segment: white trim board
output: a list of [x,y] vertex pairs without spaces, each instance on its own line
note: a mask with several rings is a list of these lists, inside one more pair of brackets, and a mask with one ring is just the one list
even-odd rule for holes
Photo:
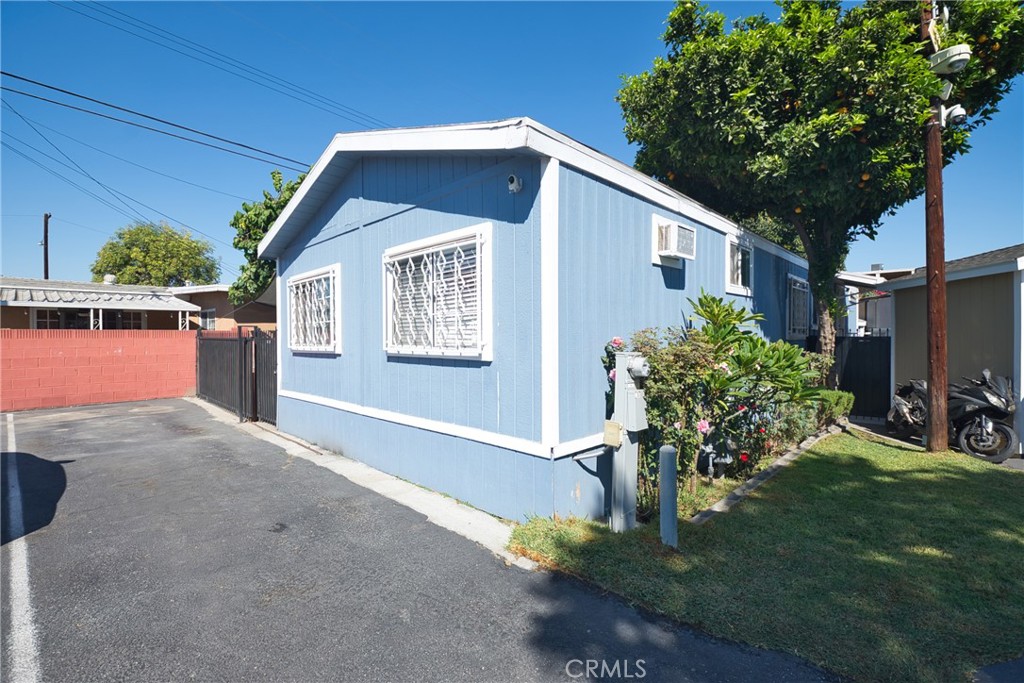
[[560,163],[557,159],[549,158],[543,164],[540,186],[540,259],[541,327],[540,331],[541,441],[545,447],[553,448],[559,443],[560,421],[560,401],[559,372],[560,364],[559,301],[559,218],[560,205],[559,188]]
[[[522,151],[556,159],[566,165],[593,175],[658,206],[726,234],[748,236],[756,247],[805,268],[806,260],[761,237],[745,232],[729,219],[622,163],[529,118],[524,117],[492,122],[357,132],[335,135],[291,200],[260,244],[258,253],[261,258],[272,258],[279,255],[292,234],[311,218],[326,195],[318,186],[321,181],[337,183],[353,164],[355,159],[366,154],[436,152]],[[302,208],[308,197],[316,205]]]
[[281,389],[278,396],[335,409],[392,423],[456,437],[547,459],[555,459],[590,450],[601,445],[604,434],[597,434],[553,446],[546,446],[539,442],[473,427],[445,422],[347,402],[286,389]]
[[[946,283],[955,281],[1024,270],[1024,258],[1007,261],[1002,263],[981,266],[952,272],[946,272]],[[925,282],[924,274],[910,279],[904,280],[900,279],[878,284],[875,288],[881,291],[889,291],[924,286]]]

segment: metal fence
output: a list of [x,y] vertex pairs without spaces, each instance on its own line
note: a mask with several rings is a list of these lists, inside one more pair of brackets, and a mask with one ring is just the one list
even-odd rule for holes
[[[851,412],[853,416],[878,418],[885,417],[890,407],[890,361],[891,337],[884,336],[846,337],[840,336],[836,338],[835,355],[835,366],[839,383],[839,389],[854,394],[855,400]],[[814,350],[817,345],[817,337],[808,337],[807,348]]]
[[235,332],[198,331],[197,336],[197,396],[235,413],[241,421],[257,420],[276,424],[276,334],[255,328],[240,328]]

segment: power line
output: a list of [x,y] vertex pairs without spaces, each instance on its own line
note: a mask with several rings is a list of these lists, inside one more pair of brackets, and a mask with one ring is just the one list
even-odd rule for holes
[[113,12],[133,22],[153,29],[163,35],[162,38],[169,40],[189,49],[200,50],[215,59],[228,62],[235,68],[239,68],[260,77],[272,79],[284,87],[329,105],[333,105],[344,112],[358,117],[368,122],[370,127],[392,127],[389,123],[367,113],[322,95],[310,89],[299,85],[287,79],[282,78],[218,51],[151,23],[137,18],[113,7],[97,2],[86,5],[76,0],[76,4],[89,7],[93,11],[100,10],[115,19],[108,13]]
[[32,121],[38,126],[90,149],[133,166],[176,181],[214,193],[244,201],[250,201],[251,197],[246,197],[234,194],[189,181],[157,170],[111,153],[98,147],[89,144],[68,134],[34,120],[23,117],[27,120]]
[[103,230],[88,226],[77,223],[63,219],[51,217],[51,222],[57,222],[66,223],[73,226],[95,232],[105,236],[109,236],[109,231],[103,231]]
[[134,110],[68,90],[5,71],[0,71],[0,75],[5,76],[74,97],[153,121],[222,142],[292,163],[309,166],[303,162],[225,138],[208,133]]
[[[3,102],[9,109],[26,123],[29,127],[67,160],[84,175],[98,185],[114,198],[139,217],[144,218],[142,214],[121,199],[108,187],[93,176],[50,140],[37,129],[8,102]],[[22,141],[22,144],[28,144]]]
[[0,86],[0,90],[14,93],[81,112],[122,123],[200,145],[254,160],[281,168],[301,173],[307,172],[308,168],[297,168],[227,148],[173,133],[135,122],[51,99],[5,86]]
[[[136,217],[128,214],[120,208],[36,160],[11,145],[6,141],[0,140],[0,143],[23,158],[72,186],[132,221],[137,221]],[[234,248],[232,245],[156,209],[124,193],[112,189],[111,191],[179,225],[222,245]],[[63,165],[68,166],[30,145],[6,133],[10,137],[52,160]],[[238,271],[227,266],[221,267],[237,275]],[[152,222],[144,216],[142,216],[144,222]]]
[[64,176],[31,157],[4,140],[0,140],[0,144],[26,160],[75,188],[123,216],[132,222],[137,219],[126,212],[121,208]]
[[[309,101],[310,96],[305,95],[306,99],[303,98],[274,86],[266,82],[229,69],[219,64],[181,50],[130,30],[122,26],[105,21],[98,17],[71,7],[64,3],[58,3],[51,0],[51,3],[63,9],[74,12],[92,20],[159,46],[186,57],[215,68],[255,84],[262,87],[286,96],[323,111],[347,120],[359,126],[366,128],[372,128],[377,124],[368,124],[336,110],[329,109],[313,101]],[[245,67],[249,70],[254,71],[265,79],[268,78],[280,81],[283,80],[266,72],[261,72],[251,67]],[[198,51],[194,48],[190,48],[179,41],[175,41],[165,37],[164,40],[168,40],[172,42],[176,42],[179,46]],[[138,28],[142,30],[147,30],[137,26],[129,24],[133,28]],[[105,15],[115,20],[119,20],[107,13]],[[365,119],[368,117],[360,113],[358,116]],[[95,11],[95,8],[89,5],[89,8]],[[207,48],[202,48],[208,51],[215,52]],[[146,23],[139,20],[135,20],[141,23]],[[290,86],[294,90],[296,86]],[[343,107],[346,105],[339,105]]]

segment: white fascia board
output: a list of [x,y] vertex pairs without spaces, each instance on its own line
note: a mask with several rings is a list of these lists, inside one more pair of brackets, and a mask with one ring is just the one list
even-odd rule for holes
[[[950,273],[946,272],[946,283],[950,282],[1024,270],[1019,264],[1021,259],[976,267]],[[897,280],[881,283],[876,287],[881,291],[891,291],[922,286],[926,283],[924,275],[908,280]]]
[[217,292],[226,292],[230,289],[228,284],[212,284],[210,285],[199,285],[175,287],[170,287],[170,291],[176,295],[182,295]]
[[301,203],[317,180],[327,167],[335,154],[339,139],[342,134],[337,134],[318,159],[308,173],[306,177],[271,228],[258,245],[257,257],[263,258],[266,251],[276,238],[283,226]]
[[885,281],[881,277],[869,274],[857,273],[842,271],[836,275],[836,280],[843,283],[872,286]]
[[807,267],[807,260],[758,235],[742,230],[731,220],[630,167],[534,121],[525,119],[535,132],[527,139],[528,147],[609,182],[663,208],[696,221],[723,234],[737,236],[742,235],[750,239],[754,246],[802,267]]
[[488,123],[397,129],[338,134],[314,165],[297,192],[259,245],[258,255],[262,258],[299,205],[317,182],[335,155],[348,153],[359,155],[386,152],[520,150],[528,149],[593,175],[668,210],[696,221],[724,234],[744,235],[750,238],[756,247],[803,267],[807,266],[806,260],[761,237],[742,230],[732,221],[625,164],[580,143],[529,118],[524,117]]
[[172,302],[166,302],[156,305],[152,303],[127,301],[123,302],[111,302],[107,301],[97,302],[80,301],[76,302],[20,301],[4,301],[3,306],[25,308],[48,309],[71,309],[82,310],[86,309],[107,310],[139,310],[157,313],[162,312],[198,312],[202,309],[197,305],[180,300]]

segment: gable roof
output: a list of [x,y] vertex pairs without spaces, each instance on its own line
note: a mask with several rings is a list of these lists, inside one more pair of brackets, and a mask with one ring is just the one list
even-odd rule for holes
[[[1024,243],[945,262],[946,282],[1020,270],[1024,270]],[[925,282],[925,267],[919,267],[909,274],[879,285],[880,290],[889,290],[920,286]]]
[[258,255],[262,258],[276,258],[309,220],[360,158],[368,154],[383,153],[513,151],[554,158],[568,166],[584,171],[668,210],[688,217],[722,233],[747,236],[760,248],[800,265],[807,265],[804,259],[763,238],[743,231],[731,220],[621,162],[527,117],[521,117],[489,122],[377,130],[338,134],[319,158],[293,197],[259,245]]
[[175,297],[170,288],[160,287],[22,278],[0,277],[0,305],[18,307],[59,308],[85,308],[131,310],[200,311],[199,307]]

